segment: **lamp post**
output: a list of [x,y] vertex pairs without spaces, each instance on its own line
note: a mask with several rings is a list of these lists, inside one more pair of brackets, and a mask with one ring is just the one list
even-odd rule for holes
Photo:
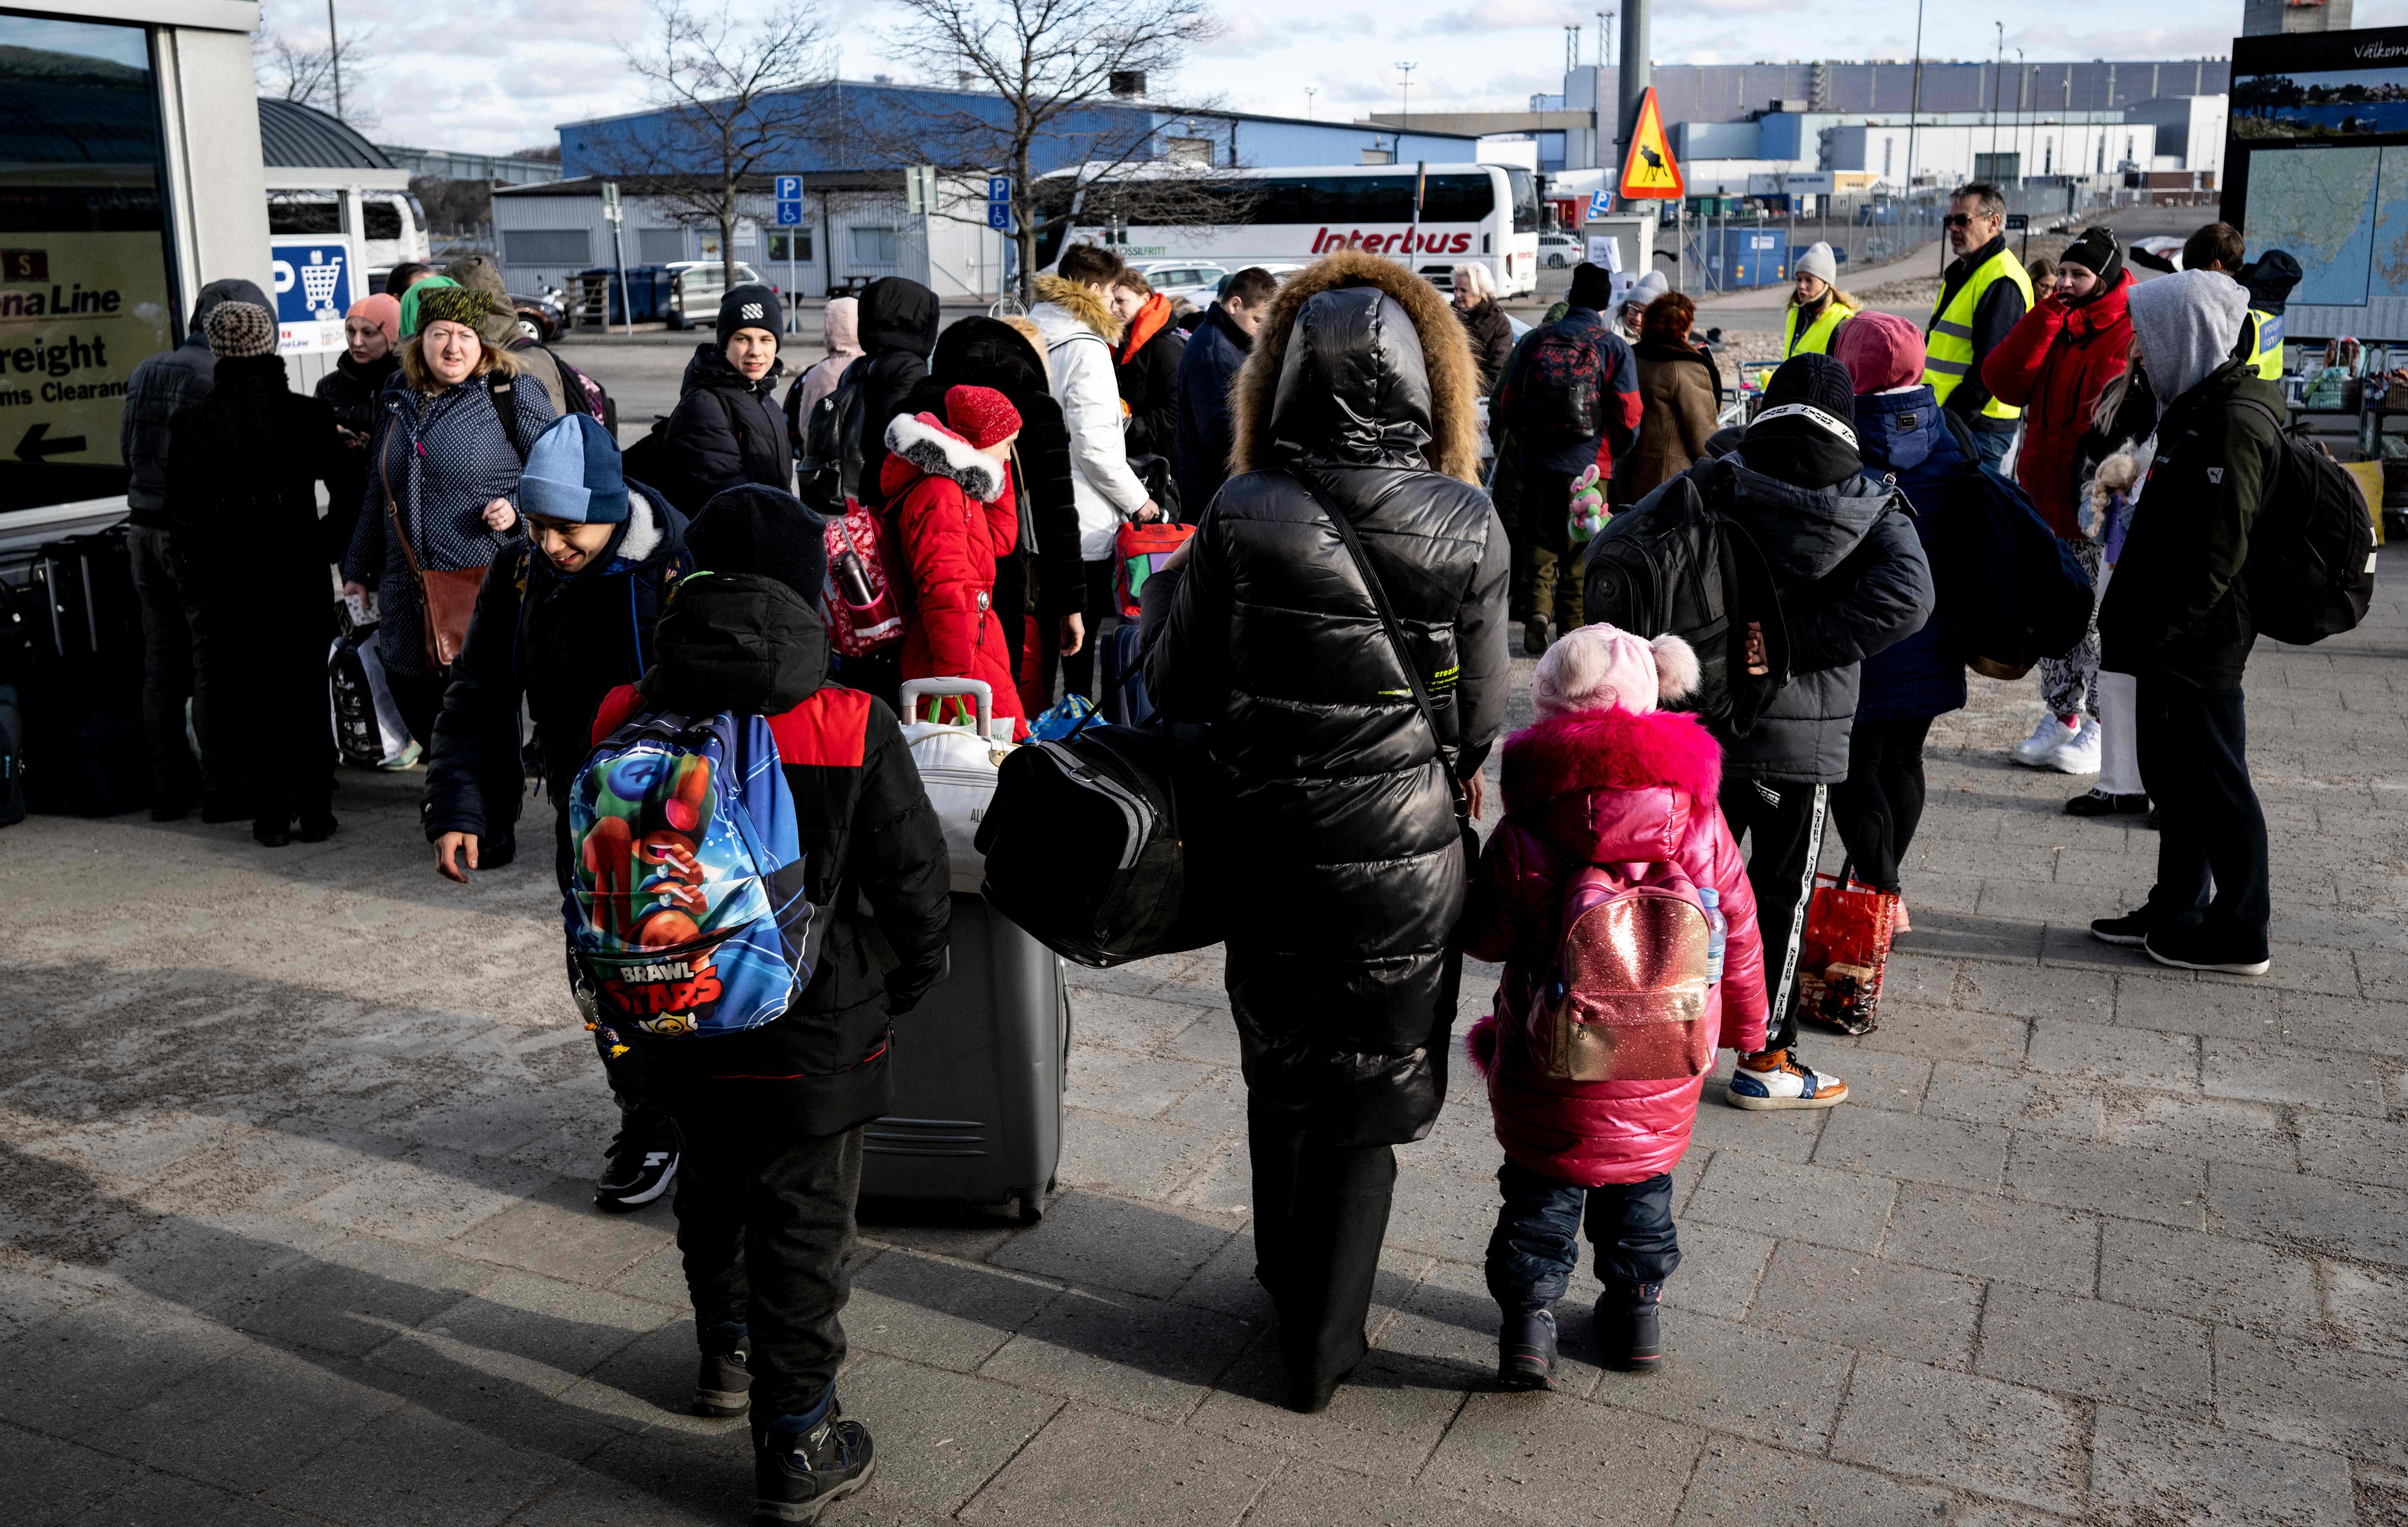
[[2003,29],[2002,21],[1994,21],[1997,36],[1996,50],[1994,55],[1992,124],[1992,163],[1989,179],[1999,179],[1998,148],[1999,107],[2000,91],[2002,86]]
[[1402,163],[1402,141],[1409,125],[1410,81],[1412,73],[1417,66],[1417,63],[1411,61],[1398,61],[1395,65],[1400,72],[1401,79],[1400,102],[1400,117],[1398,136],[1396,162]]
[[327,0],[330,44],[330,57],[337,119],[341,120],[345,117],[342,83],[340,70],[340,52],[338,34],[337,27],[335,0]]
[[1916,146],[1919,119],[1921,61],[1920,50],[1924,8],[1923,0],[1917,0],[1917,16],[1910,105],[1910,131],[1908,163],[1905,168],[1907,193],[1911,203],[1916,166]]
[[1308,121],[1313,120],[1314,112],[1314,97],[1317,94],[1317,86],[1309,85],[1303,88],[1308,99]]

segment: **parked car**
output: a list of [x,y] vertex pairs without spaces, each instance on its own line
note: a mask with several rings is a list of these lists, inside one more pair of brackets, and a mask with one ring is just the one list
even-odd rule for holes
[[[673,296],[666,318],[672,328],[689,328],[715,324],[718,307],[726,290],[722,262],[714,259],[670,262],[665,267],[671,279]],[[738,261],[734,267],[738,284],[769,284],[749,265]]]
[[556,290],[546,288],[541,295],[531,296],[517,293],[508,294],[517,315],[518,327],[522,336],[539,343],[549,343],[569,327],[566,296]]
[[1545,267],[1560,269],[1580,263],[1584,257],[1584,246],[1577,236],[1561,232],[1548,232],[1540,235],[1540,259]]
[[1232,273],[1223,265],[1197,261],[1157,260],[1130,262],[1132,267],[1141,273],[1157,293],[1173,299],[1183,298],[1199,308],[1208,307],[1216,299],[1220,284]]

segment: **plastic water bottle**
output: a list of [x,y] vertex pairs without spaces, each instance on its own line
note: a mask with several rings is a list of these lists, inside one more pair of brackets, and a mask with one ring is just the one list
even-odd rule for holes
[[1709,940],[1707,957],[1707,973],[1710,986],[1720,984],[1725,967],[1727,927],[1727,917],[1719,909],[1719,892],[1713,888],[1702,888],[1698,893],[1709,929]]

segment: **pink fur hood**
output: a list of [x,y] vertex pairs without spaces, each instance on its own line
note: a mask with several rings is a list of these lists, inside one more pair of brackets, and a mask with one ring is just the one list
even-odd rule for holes
[[1667,857],[1681,841],[1695,801],[1713,802],[1720,784],[1721,751],[1698,718],[1684,712],[1656,712],[1640,714],[1616,707],[1570,714],[1541,722],[1508,739],[1502,760],[1503,802],[1508,814],[1539,820],[1546,836],[1570,851],[1590,853],[1593,862]]

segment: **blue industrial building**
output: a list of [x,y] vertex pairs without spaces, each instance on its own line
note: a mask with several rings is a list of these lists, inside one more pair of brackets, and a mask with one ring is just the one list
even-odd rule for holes
[[[1171,159],[1221,166],[1276,167],[1416,161],[1466,164],[1478,158],[1477,137],[1383,124],[1318,121],[1225,111],[1185,111],[1134,97],[1103,101],[1060,119],[1034,147],[1034,168],[1041,174],[1104,153],[1119,159],[1132,143],[1146,145],[1140,157]],[[798,92],[808,118],[825,128],[796,137],[786,152],[772,155],[781,173],[872,172],[928,162],[953,168],[986,167],[961,164],[960,145],[1009,122],[1009,107],[999,95],[878,80],[834,80]],[[564,177],[630,174],[658,153],[670,134],[668,114],[652,110],[566,123],[558,127]],[[987,125],[965,133],[953,125],[967,116]],[[915,121],[930,122],[925,141],[913,142]]]

